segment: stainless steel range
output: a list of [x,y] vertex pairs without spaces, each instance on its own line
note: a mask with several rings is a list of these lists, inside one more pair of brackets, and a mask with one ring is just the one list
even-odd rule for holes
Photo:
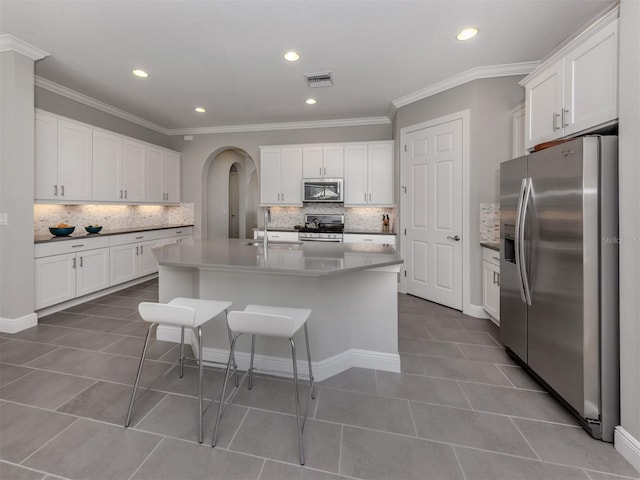
[[298,237],[300,241],[343,242],[344,220],[344,215],[336,214],[306,214],[304,227],[299,230]]

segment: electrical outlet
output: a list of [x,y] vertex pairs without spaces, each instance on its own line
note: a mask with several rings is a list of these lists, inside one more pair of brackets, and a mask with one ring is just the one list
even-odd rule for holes
[[8,214],[6,213],[0,213],[0,226],[4,226],[8,225]]

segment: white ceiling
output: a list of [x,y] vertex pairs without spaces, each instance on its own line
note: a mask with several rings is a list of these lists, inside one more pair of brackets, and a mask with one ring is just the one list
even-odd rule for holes
[[[477,67],[539,61],[616,0],[0,0],[0,33],[12,35],[51,54],[36,64],[36,75],[171,130],[268,123],[316,121],[388,116],[394,101]],[[303,73],[332,71],[335,86],[312,90],[306,84]],[[458,30],[471,24],[481,30],[478,36],[465,44],[454,39]],[[296,64],[283,61],[282,54],[288,49],[298,50],[303,57]],[[151,75],[146,81],[131,76],[132,68],[145,68]],[[313,107],[303,103],[311,95],[319,100]],[[207,114],[195,114],[194,106],[206,106]]]

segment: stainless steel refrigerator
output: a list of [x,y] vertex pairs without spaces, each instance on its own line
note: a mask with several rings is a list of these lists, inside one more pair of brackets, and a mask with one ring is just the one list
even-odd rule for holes
[[614,428],[619,422],[618,253],[617,136],[585,136],[501,164],[500,174],[501,240],[500,334],[506,348],[581,420],[582,425],[596,438],[612,442]]

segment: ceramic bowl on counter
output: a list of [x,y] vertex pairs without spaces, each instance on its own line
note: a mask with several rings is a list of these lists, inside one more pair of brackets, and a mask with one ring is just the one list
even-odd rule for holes
[[49,227],[49,232],[55,236],[67,236],[74,232],[75,228],[74,226],[71,226],[67,227]]
[[90,226],[86,226],[85,229],[89,234],[95,234],[99,233],[102,229],[104,227],[100,226],[88,225]]

